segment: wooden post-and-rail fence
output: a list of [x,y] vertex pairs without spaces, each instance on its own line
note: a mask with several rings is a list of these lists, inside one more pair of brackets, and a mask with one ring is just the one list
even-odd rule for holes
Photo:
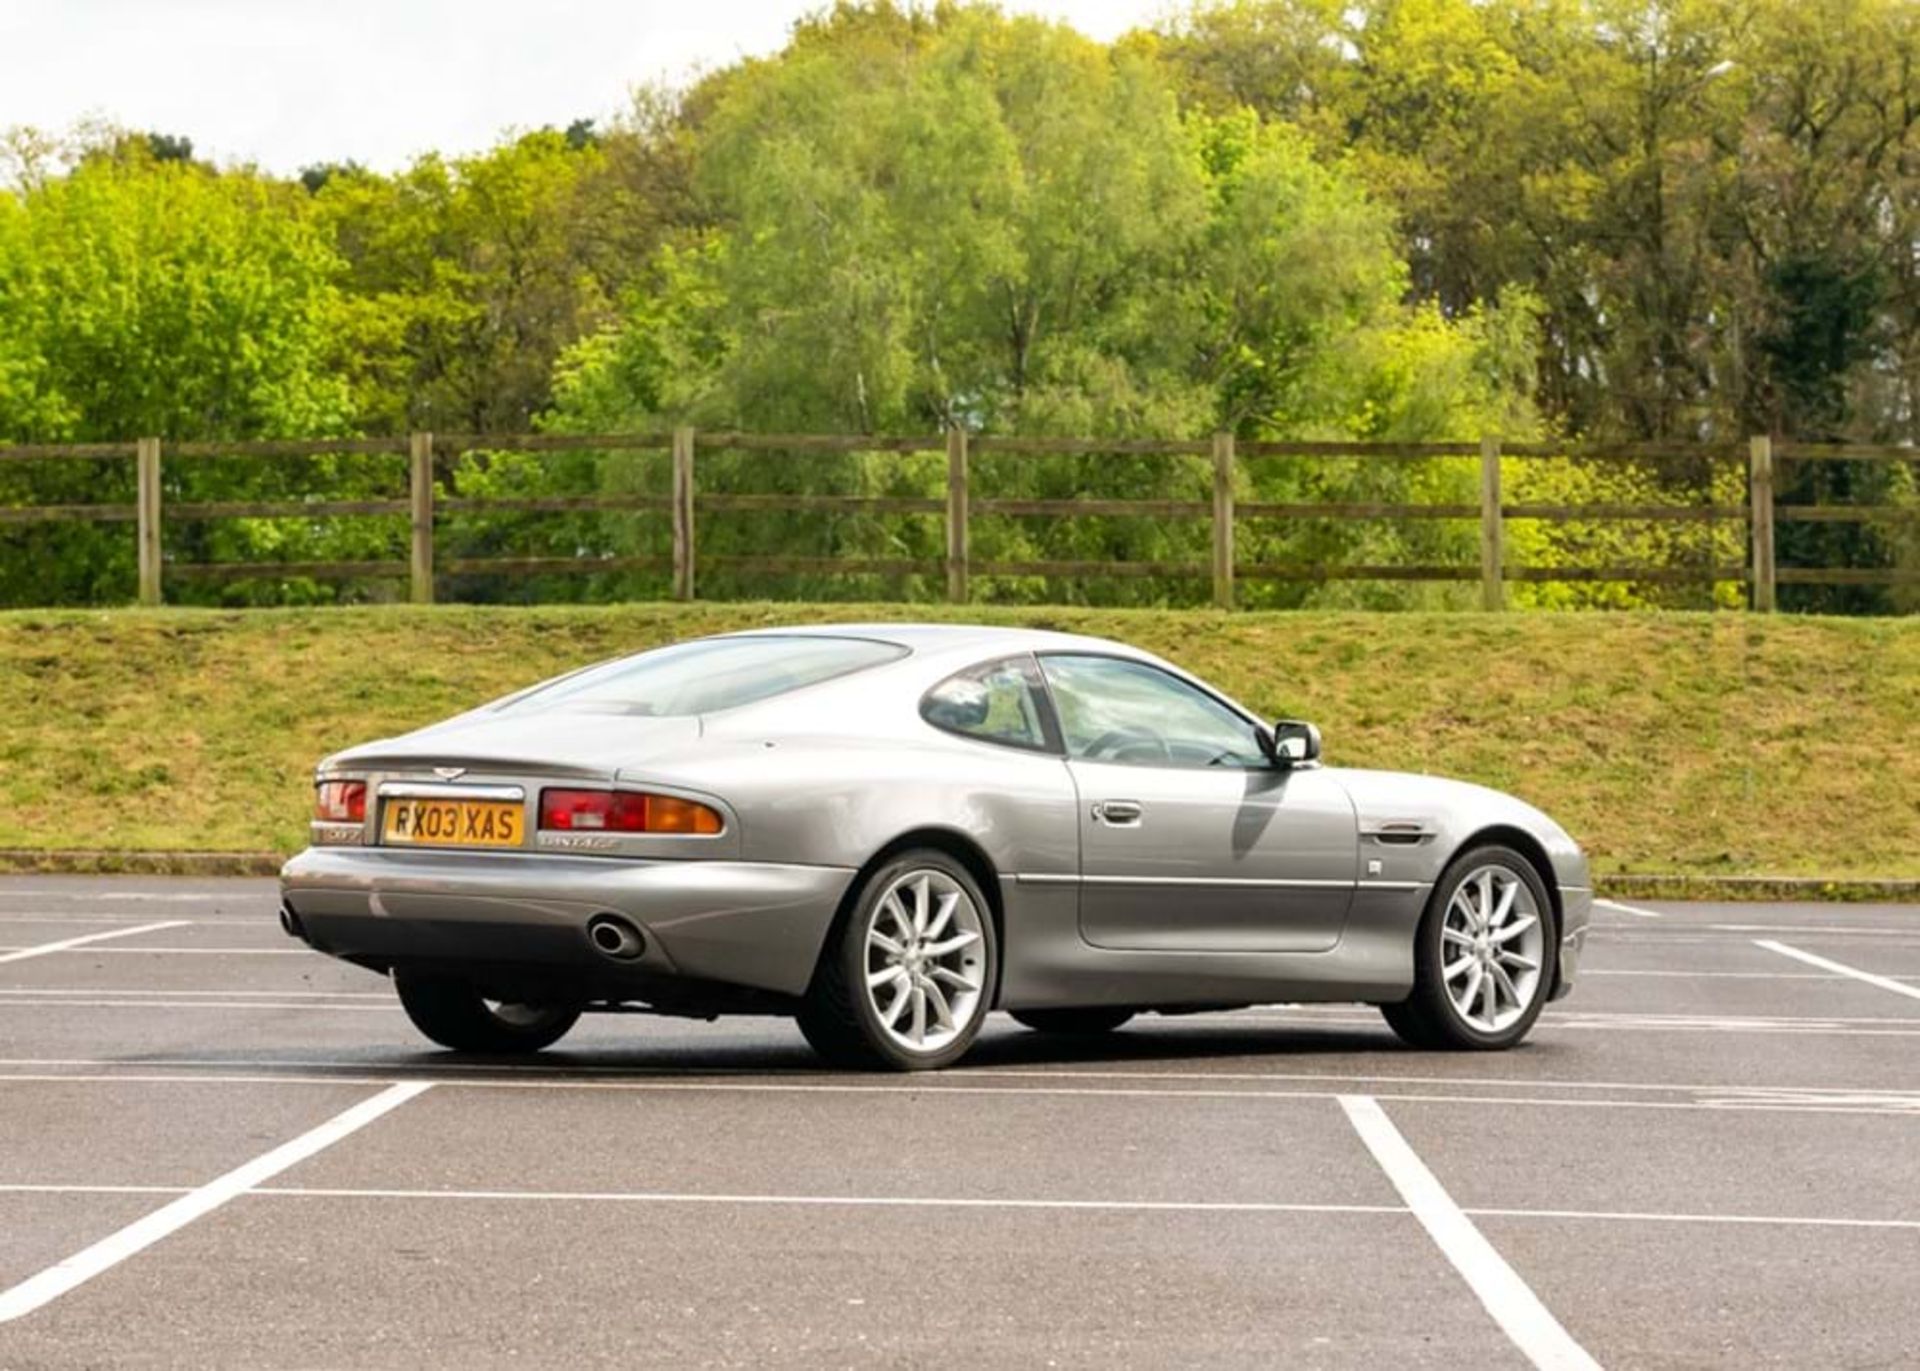
[[[804,510],[942,515],[945,522],[945,565],[904,559],[738,556],[705,558],[708,566],[766,572],[945,573],[946,597],[964,604],[981,576],[1181,576],[1210,578],[1214,605],[1233,608],[1237,581],[1478,581],[1483,609],[1502,610],[1508,582],[1742,583],[1755,610],[1772,611],[1780,583],[1859,585],[1920,584],[1920,572],[1902,568],[1776,567],[1775,534],[1779,522],[1912,521],[1914,507],[1781,505],[1775,501],[1776,470],[1782,461],[1920,462],[1920,451],[1903,447],[1779,444],[1764,435],[1751,439],[1744,454],[1749,499],[1739,505],[1687,504],[1514,504],[1502,497],[1502,461],[1572,456],[1598,460],[1738,460],[1738,449],[1667,445],[1594,448],[1563,444],[1505,444],[1491,436],[1476,444],[1239,441],[1229,432],[1198,441],[1051,439],[972,435],[958,427],[934,437],[701,433],[685,426],[665,435],[410,435],[406,438],[175,444],[167,457],[293,457],[338,454],[405,454],[409,463],[409,498],[162,503],[162,441],[145,437],[133,443],[0,447],[0,462],[51,459],[134,459],[135,503],[0,506],[0,524],[127,521],[135,523],[140,604],[162,603],[164,575],[207,578],[403,576],[418,604],[434,601],[436,574],[668,569],[674,598],[691,601],[697,594],[696,510]],[[183,519],[408,516],[411,554],[406,562],[164,563],[161,533],[165,515]],[[1236,559],[1236,524],[1259,519],[1450,519],[1478,521],[1481,550],[1477,566],[1261,564]],[[907,453],[945,448],[945,497],[698,493],[695,456],[700,449]],[[671,515],[671,557],[507,557],[436,560],[435,520],[443,512],[488,511],[654,510]],[[1211,521],[1209,562],[979,561],[970,553],[969,526],[977,515],[1136,516]],[[1748,554],[1741,565],[1517,566],[1506,557],[1506,527],[1515,520],[1721,521],[1746,525]],[[970,487],[969,458],[979,451],[1047,456],[1097,453],[1211,458],[1211,500],[982,497]],[[671,458],[671,495],[444,497],[436,492],[435,453],[592,451],[665,450]],[[1478,501],[1473,504],[1363,502],[1276,503],[1238,499],[1235,482],[1245,462],[1269,458],[1416,460],[1478,457]]]

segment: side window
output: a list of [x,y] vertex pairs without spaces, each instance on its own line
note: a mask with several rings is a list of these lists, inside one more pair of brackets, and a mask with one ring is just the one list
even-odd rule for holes
[[1030,658],[1016,656],[985,663],[953,675],[928,691],[921,701],[921,716],[934,726],[982,741],[1035,750],[1050,749],[1038,699],[1040,683]]
[[1069,756],[1084,760],[1160,766],[1260,768],[1268,764],[1256,741],[1253,724],[1199,689],[1151,665],[1119,658],[1090,655],[1045,654],[1042,661]]

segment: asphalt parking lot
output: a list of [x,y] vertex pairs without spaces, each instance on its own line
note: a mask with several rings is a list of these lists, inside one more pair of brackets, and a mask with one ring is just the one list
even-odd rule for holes
[[1333,1007],[1147,1020],[1092,1046],[1048,1041],[997,1017],[965,1066],[930,1078],[825,1074],[786,1023],[591,1018],[540,1065],[464,1060],[425,1047],[377,978],[300,949],[278,932],[271,882],[0,879],[0,1366],[752,1365],[1758,1366],[1920,1365],[1920,906],[1602,905],[1581,984],[1519,1051],[1497,1056],[1432,1056],[1401,1049],[1370,1009]]

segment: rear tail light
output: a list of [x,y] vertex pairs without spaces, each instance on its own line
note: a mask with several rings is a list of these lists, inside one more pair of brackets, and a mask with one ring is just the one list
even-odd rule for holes
[[317,784],[314,816],[318,821],[363,823],[366,815],[366,783],[362,781],[325,781]]
[[721,833],[724,824],[719,812],[705,805],[679,797],[623,791],[566,789],[546,789],[541,796],[539,826],[543,830],[711,835]]

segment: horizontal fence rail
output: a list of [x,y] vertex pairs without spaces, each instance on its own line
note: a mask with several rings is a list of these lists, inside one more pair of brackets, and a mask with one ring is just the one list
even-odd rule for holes
[[[1884,446],[1787,444],[1756,436],[1746,446],[1592,445],[1536,443],[1405,443],[1242,441],[1225,432],[1204,440],[1106,440],[972,435],[961,429],[926,435],[771,434],[677,429],[669,433],[492,435],[415,433],[406,437],[173,443],[149,437],[132,442],[0,447],[0,463],[55,460],[134,463],[135,501],[0,506],[0,527],[57,523],[133,523],[140,603],[161,604],[165,577],[228,581],[255,577],[405,580],[414,602],[432,603],[440,575],[669,572],[674,599],[695,598],[700,569],[792,574],[944,575],[948,600],[965,603],[978,577],[1190,578],[1210,581],[1215,605],[1232,608],[1236,582],[1478,582],[1483,608],[1503,609],[1508,583],[1739,584],[1755,610],[1771,611],[1779,585],[1872,586],[1920,584],[1920,572],[1897,567],[1778,567],[1774,536],[1779,523],[1910,523],[1920,519],[1913,506],[1783,504],[1774,499],[1778,469],[1785,462],[1920,463],[1920,449]],[[695,532],[700,514],[774,511],[941,516],[945,525],[945,558],[701,554]],[[1448,520],[1478,523],[1479,561],[1460,565],[1281,564],[1236,558],[1235,529],[1262,520]],[[352,518],[406,517],[410,534],[406,559],[220,562],[164,560],[162,519],[184,524],[234,519]],[[672,551],[658,555],[436,557],[437,519],[453,512],[571,513],[608,511],[668,514]],[[1515,502],[1502,497],[1501,461],[1549,458],[1612,462],[1742,463],[1748,497],[1746,503]],[[1517,521],[1622,521],[1740,527],[1749,553],[1741,564],[1518,566],[1506,558],[1507,531]],[[404,456],[408,489],[389,498],[162,501],[162,462],[244,458],[264,461],[327,456]],[[1477,502],[1278,501],[1236,498],[1236,477],[1249,462],[1277,459],[1426,461],[1438,458],[1478,459]],[[945,454],[945,495],[701,492],[697,479],[699,453]],[[1116,515],[1208,524],[1211,556],[1172,560],[980,559],[971,555],[971,522],[981,516],[1074,518]],[[1211,498],[1033,498],[974,494],[969,473],[971,458],[984,454],[1036,458],[1090,455],[1208,459]],[[436,488],[435,461],[466,453],[656,452],[671,458],[670,494],[607,492],[588,495],[444,495]]]

